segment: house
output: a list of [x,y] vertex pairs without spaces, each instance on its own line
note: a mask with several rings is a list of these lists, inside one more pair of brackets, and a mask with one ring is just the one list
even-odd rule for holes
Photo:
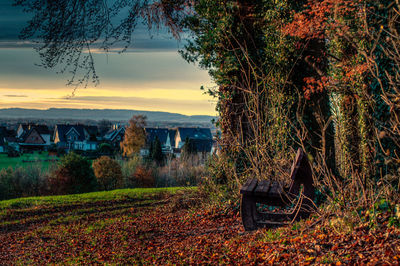
[[162,150],[164,154],[168,154],[172,152],[172,148],[169,129],[167,128],[145,128],[146,138],[146,148],[149,149],[150,145],[158,138],[161,144]]
[[73,144],[73,149],[76,150],[89,151],[96,150],[98,146],[98,142],[97,141],[85,140],[83,141],[75,141]]
[[190,139],[192,141],[197,152],[202,153],[210,153],[212,149],[213,141],[213,140],[210,128],[185,128],[179,127],[176,129],[175,140],[175,148],[177,149],[181,149],[185,143],[186,139]]
[[125,126],[122,126],[118,124],[115,124],[112,129],[106,133],[103,137],[103,140],[109,143],[115,148],[119,148],[120,146],[120,142],[123,141],[125,134]]
[[6,128],[4,127],[0,127],[0,153],[2,153],[6,152],[6,144],[5,140],[6,136]]
[[29,129],[29,124],[20,124],[17,130],[16,138],[21,138],[22,135],[26,133]]
[[17,139],[20,151],[27,151],[46,150],[51,144],[51,136],[50,131],[46,125],[28,125],[26,128],[26,125],[20,125],[17,131]]
[[15,135],[16,134],[10,134],[4,138],[4,142],[6,146],[10,147],[14,150],[16,151],[20,151],[20,147],[18,141],[18,140]]
[[177,131],[176,129],[169,129],[168,132],[168,136],[169,134],[167,142],[172,148],[175,148],[175,138]]
[[9,147],[17,151],[19,151],[19,146],[16,137],[16,132],[13,130],[8,129],[6,126],[0,126],[0,152],[7,152]]
[[54,132],[54,143],[60,148],[70,150],[83,150],[85,151],[96,150],[98,142],[97,139],[97,128],[93,126],[86,126],[78,124],[76,125],[72,125],[56,124]]

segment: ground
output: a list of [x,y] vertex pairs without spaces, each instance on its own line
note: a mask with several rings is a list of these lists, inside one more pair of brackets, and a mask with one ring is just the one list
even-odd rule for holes
[[237,209],[198,205],[199,197],[196,189],[169,188],[171,189],[144,189],[122,190],[57,197],[47,197],[20,199],[0,202],[0,265],[17,264],[23,265],[53,263],[88,264],[200,264],[298,264],[323,263],[332,264],[386,263],[395,264],[400,262],[400,234],[397,228],[389,226],[384,222],[378,227],[371,231],[368,226],[360,226],[349,231],[333,229],[322,225],[320,218],[316,218],[288,227],[277,229],[263,229],[252,232],[244,232]]

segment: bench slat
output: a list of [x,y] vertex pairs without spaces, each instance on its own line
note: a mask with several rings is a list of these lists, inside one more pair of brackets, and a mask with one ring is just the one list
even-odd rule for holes
[[282,189],[279,183],[275,181],[276,182],[273,182],[269,191],[268,196],[275,197],[279,197],[282,192]]
[[271,182],[268,180],[263,180],[259,182],[255,190],[254,191],[254,195],[259,196],[264,196],[268,195],[268,190],[269,192]]
[[242,187],[240,191],[241,194],[251,195],[256,187],[258,182],[258,180],[256,179],[250,179],[252,180],[248,180]]
[[253,180],[254,179],[248,179],[245,184],[242,185],[240,192],[245,191],[246,191],[249,185],[250,185]]

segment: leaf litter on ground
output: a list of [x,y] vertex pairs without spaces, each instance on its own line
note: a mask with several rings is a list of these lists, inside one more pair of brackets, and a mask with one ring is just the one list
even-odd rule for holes
[[252,232],[244,232],[238,211],[234,208],[208,207],[197,204],[201,199],[196,199],[196,193],[193,189],[188,191],[153,193],[143,196],[109,197],[104,201],[88,201],[85,196],[82,202],[75,199],[64,204],[57,203],[52,207],[47,201],[44,210],[38,205],[27,206],[22,209],[4,208],[0,223],[0,265],[17,264],[57,264],[61,263],[82,264],[224,264],[337,264],[398,264],[400,260],[400,236],[398,228],[384,224],[371,230],[366,226],[359,226],[348,232],[338,232],[321,223],[316,224],[317,217],[304,222],[299,226],[291,226],[275,229],[262,229]]

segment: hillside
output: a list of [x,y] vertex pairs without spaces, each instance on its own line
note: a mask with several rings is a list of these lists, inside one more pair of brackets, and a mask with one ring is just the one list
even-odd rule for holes
[[160,112],[151,111],[129,110],[103,109],[70,109],[52,108],[44,110],[34,109],[12,108],[5,109],[0,109],[0,118],[14,119],[18,118],[29,119],[77,119],[82,120],[86,119],[95,120],[100,120],[104,119],[116,121],[127,121],[134,115],[145,115],[149,122],[156,122],[161,121],[168,122],[191,123],[210,123],[215,117],[203,115],[197,115],[189,116],[176,113]]
[[205,208],[197,205],[200,198],[195,189],[168,188],[170,189],[130,189],[66,196],[18,199],[0,202],[0,265],[19,264],[23,265],[42,264],[155,264],[226,264],[320,264],[394,264],[400,261],[400,237],[398,229],[387,226],[387,222],[371,231],[365,226],[359,226],[349,231],[323,223],[320,219],[309,220],[285,228],[244,232],[237,209],[216,207]]

